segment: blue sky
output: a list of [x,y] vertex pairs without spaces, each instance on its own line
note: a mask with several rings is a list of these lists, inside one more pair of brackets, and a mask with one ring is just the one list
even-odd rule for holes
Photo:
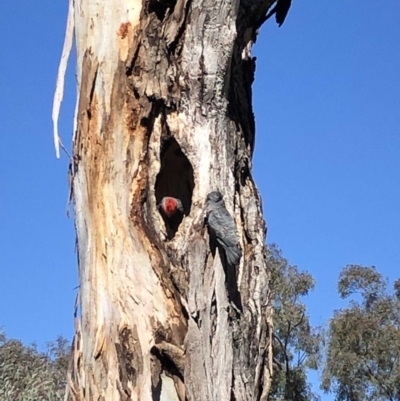
[[317,286],[307,302],[314,324],[322,324],[341,303],[336,295],[336,283],[340,268],[350,263],[377,266],[378,270],[392,279],[400,276],[400,110],[400,54],[398,45],[400,26],[396,21],[400,11],[400,3],[393,0],[382,2],[378,10],[375,2],[333,2],[325,1],[295,1],[284,25],[278,30],[272,24],[262,27],[262,34],[254,49],[259,61],[254,88],[254,102],[257,125],[257,138],[254,166],[255,177],[263,196],[264,212],[269,227],[268,242],[276,242],[291,262],[308,271],[316,278]]
[[[284,26],[278,28],[271,19],[262,29],[254,51],[258,61],[253,93],[257,127],[254,174],[263,198],[264,212],[268,225],[268,241],[277,243],[291,263],[309,271],[317,281],[316,289],[307,300],[313,324],[324,324],[334,310],[343,305],[336,294],[336,283],[340,268],[350,263],[373,265],[392,280],[399,276],[400,258],[399,234],[400,220],[400,58],[398,43],[400,36],[400,3],[396,0],[386,0],[378,5],[372,1],[294,1]],[[53,147],[51,112],[57,69],[63,41],[67,10],[66,1],[43,0],[39,2],[22,0],[0,3],[0,118],[2,122],[0,140],[0,261],[2,276],[0,283],[0,322],[9,336],[41,345],[61,334],[71,339],[73,331],[73,305],[78,285],[73,220],[66,217],[68,159],[56,160]],[[70,143],[75,95],[74,65],[68,69],[66,96],[61,111],[60,132],[66,144]]]

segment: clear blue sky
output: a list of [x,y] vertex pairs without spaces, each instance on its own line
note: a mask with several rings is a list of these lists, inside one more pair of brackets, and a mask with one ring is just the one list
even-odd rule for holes
[[[335,293],[339,270],[349,262],[375,266],[392,280],[400,275],[400,55],[398,42],[400,37],[400,4],[398,0],[373,1],[329,1],[293,0],[293,6],[284,25],[279,29],[271,19],[264,27],[253,52],[258,58],[254,95],[257,129],[254,174],[263,198],[265,217],[269,226],[268,241],[277,243],[291,262],[310,272],[317,280],[316,289],[307,301],[313,324],[323,324],[342,304]],[[73,308],[77,284],[77,272],[73,220],[66,217],[68,160],[64,155],[60,161],[55,158],[52,135],[51,112],[57,69],[63,41],[67,10],[66,1],[43,0],[39,2],[21,1],[1,2],[0,9],[0,194],[0,324],[10,336],[41,345],[61,334],[71,339],[73,331]],[[75,92],[74,66],[69,66],[68,86],[61,114],[61,134],[66,144],[70,143]]]

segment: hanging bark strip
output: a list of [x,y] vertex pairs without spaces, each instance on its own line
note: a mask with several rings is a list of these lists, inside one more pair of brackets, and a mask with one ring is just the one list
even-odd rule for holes
[[[77,315],[73,358],[70,376],[70,393],[75,400],[266,400],[271,382],[271,309],[264,247],[266,230],[262,215],[260,198],[250,173],[255,131],[251,89],[256,61],[251,57],[251,48],[262,20],[273,3],[263,0],[234,1],[184,0],[108,1],[74,0],[74,15],[77,58],[78,98],[71,173],[78,247],[80,290],[80,309]],[[225,259],[208,234],[203,208],[207,194],[214,190],[222,191],[228,210],[235,219],[243,255],[237,268],[227,267]],[[174,222],[161,213],[157,206],[166,195],[181,200],[184,214]]]

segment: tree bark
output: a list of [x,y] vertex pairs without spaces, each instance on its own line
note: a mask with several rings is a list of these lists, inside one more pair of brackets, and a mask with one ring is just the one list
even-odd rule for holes
[[[250,173],[255,129],[251,98],[255,61],[251,56],[251,48],[262,20],[274,1],[146,0],[106,1],[72,0],[74,9],[75,37],[77,57],[78,96],[71,174],[78,248],[80,289],[69,391],[74,400],[237,400],[266,400],[271,382],[271,310],[264,244],[266,228],[262,216],[260,197]],[[223,193],[227,208],[235,219],[243,255],[236,269],[230,268],[209,236],[204,218],[204,203],[208,193],[217,189]],[[185,212],[184,218],[173,224],[160,214],[157,205],[165,195],[181,199]]]

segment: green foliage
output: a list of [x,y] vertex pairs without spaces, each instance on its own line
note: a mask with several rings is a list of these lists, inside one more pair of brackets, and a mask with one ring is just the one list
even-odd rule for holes
[[301,401],[316,400],[317,396],[313,394],[307,380],[307,369],[317,369],[320,349],[322,342],[322,335],[318,330],[311,328],[305,305],[300,299],[305,296],[314,288],[314,280],[309,273],[300,271],[297,267],[289,264],[287,260],[283,258],[281,252],[274,244],[267,248],[267,261],[271,274],[272,301],[274,310],[274,339],[273,343],[274,363],[274,370],[270,400]]
[[64,400],[66,381],[66,375],[70,350],[69,344],[67,340],[61,337],[54,342],[48,343],[48,353],[43,353],[38,351],[36,345],[26,346],[19,340],[8,339],[4,333],[0,331],[0,400],[5,401],[59,401]]
[[322,388],[326,391],[334,391],[337,401],[363,401],[400,400],[400,303],[398,295],[400,284],[399,279],[395,284],[395,294],[387,293],[387,286],[386,282],[374,267],[366,267],[354,265],[349,265],[341,273],[338,285],[339,293],[343,299],[356,294],[356,299],[351,300],[348,308],[336,312],[330,322],[326,358],[323,374]]
[[353,294],[358,293],[363,297],[365,302],[369,302],[371,298],[381,297],[385,294],[386,284],[381,276],[373,266],[368,268],[357,265],[347,265],[340,274],[338,285],[338,290],[341,298],[346,298]]

